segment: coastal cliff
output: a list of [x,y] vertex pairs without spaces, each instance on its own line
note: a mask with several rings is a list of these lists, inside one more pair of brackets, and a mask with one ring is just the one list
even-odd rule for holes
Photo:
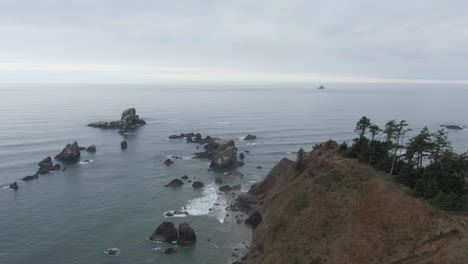
[[361,163],[354,159],[345,158],[338,154],[339,145],[330,140],[320,148],[311,152],[304,160],[304,165],[297,171],[296,162],[283,158],[269,173],[263,181],[252,186],[248,193],[238,198],[238,206],[256,217],[251,247],[241,263],[390,263],[394,264],[425,263],[465,263],[468,258],[468,217],[460,214],[453,214],[438,210],[422,200],[410,196],[408,188],[390,180],[388,175]]

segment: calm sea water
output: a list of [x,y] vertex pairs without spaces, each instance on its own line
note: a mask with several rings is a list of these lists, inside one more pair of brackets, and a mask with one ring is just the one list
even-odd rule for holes
[[[215,178],[221,176],[229,183],[241,183],[245,191],[253,182],[261,180],[271,167],[283,157],[295,158],[293,152],[302,147],[309,150],[315,144],[332,138],[338,141],[352,141],[355,122],[364,114],[383,126],[388,119],[406,119],[415,132],[427,125],[433,132],[443,124],[468,125],[467,109],[468,87],[456,86],[398,85],[357,85],[331,84],[323,91],[304,85],[185,85],[24,85],[20,87],[7,86],[0,88],[0,186],[4,187],[16,180],[21,185],[18,191],[0,189],[0,263],[229,263],[234,248],[240,248],[249,235],[244,229],[222,221],[226,212],[214,202],[223,205],[224,200],[216,194]],[[168,135],[195,131],[207,135],[235,139],[239,149],[252,151],[246,158],[246,166],[239,169],[245,176],[240,180],[207,171],[208,162],[188,158],[197,150],[195,145],[176,140],[167,140]],[[193,214],[185,218],[171,218],[174,223],[188,221],[197,233],[198,243],[192,247],[181,248],[179,253],[168,256],[153,248],[167,245],[150,242],[146,239],[164,219],[163,212],[184,206]],[[97,144],[96,154],[82,153],[81,161],[88,159],[91,163],[66,165],[67,170],[42,176],[37,180],[22,183],[19,179],[34,172],[37,168],[36,164],[45,157],[56,155],[66,144],[76,140],[83,146]],[[124,152],[120,148],[121,136],[116,131],[90,128],[85,125],[96,120],[119,120],[122,110],[135,106],[138,114],[149,123],[125,136],[129,146]],[[207,187],[203,190],[195,190],[188,184],[178,189],[163,188],[169,181],[185,174],[204,182]],[[449,136],[457,153],[468,149],[468,131],[450,131]],[[161,163],[170,155],[186,157],[168,168]],[[250,132],[260,137],[253,144],[239,139]],[[115,246],[122,251],[118,256],[108,256],[102,251]],[[263,166],[262,171],[255,168],[259,165]]]

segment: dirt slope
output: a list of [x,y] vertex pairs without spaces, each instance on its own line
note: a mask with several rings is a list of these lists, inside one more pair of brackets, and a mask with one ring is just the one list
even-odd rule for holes
[[411,197],[405,188],[388,180],[386,175],[354,160],[344,158],[335,153],[339,145],[329,141],[321,150],[311,153],[307,160],[306,168],[301,173],[296,173],[293,162],[286,159],[281,160],[261,183],[254,185],[249,192],[259,200],[255,208],[262,216],[263,221],[255,228],[251,247],[243,263],[396,263],[468,263],[468,217],[452,215],[435,209],[422,200]]

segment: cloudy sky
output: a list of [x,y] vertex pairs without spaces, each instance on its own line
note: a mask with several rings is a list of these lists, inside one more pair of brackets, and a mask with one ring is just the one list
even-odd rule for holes
[[324,82],[329,81],[352,82],[468,82],[468,0],[402,0],[386,1],[364,0],[301,0],[192,0],[188,1],[128,0],[0,0],[0,82],[179,82],[212,81],[285,81]]

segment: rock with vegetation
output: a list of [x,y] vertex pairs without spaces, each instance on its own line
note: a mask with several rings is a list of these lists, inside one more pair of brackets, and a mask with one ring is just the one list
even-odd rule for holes
[[178,229],[178,237],[177,242],[180,244],[186,245],[193,244],[196,242],[196,236],[194,231],[187,222],[183,222],[179,224]]
[[119,129],[119,133],[123,134],[127,132],[129,128],[133,127],[137,125],[144,125],[147,123],[142,119],[140,119],[136,112],[135,108],[128,108],[122,112],[121,119],[118,121],[101,121],[88,124],[88,126],[93,127],[108,129]]
[[178,235],[177,230],[172,222],[164,222],[157,227],[157,228],[149,238],[149,240],[155,241],[168,242],[177,241]]
[[79,160],[80,156],[80,148],[76,140],[73,144],[67,144],[65,148],[62,151],[62,152],[55,156],[55,160],[56,159],[63,161],[75,161]]

